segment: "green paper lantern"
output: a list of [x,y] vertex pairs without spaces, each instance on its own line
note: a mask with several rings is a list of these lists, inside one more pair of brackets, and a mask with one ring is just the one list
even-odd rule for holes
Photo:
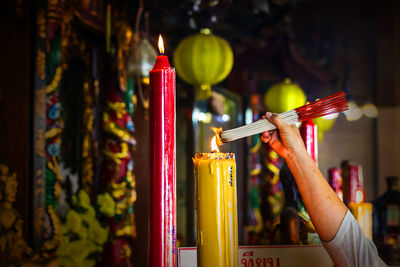
[[280,113],[291,110],[300,106],[304,105],[306,101],[306,96],[302,89],[298,85],[291,83],[291,80],[287,77],[283,82],[277,83],[271,86],[265,95],[264,102],[268,111],[276,113]]
[[233,53],[229,44],[226,40],[211,33],[210,29],[203,29],[200,33],[192,35],[181,41],[174,53],[173,57],[176,70],[179,77],[186,82],[196,87],[196,97],[202,99],[207,98],[211,96],[211,85],[218,83],[225,79],[232,69],[233,63]]

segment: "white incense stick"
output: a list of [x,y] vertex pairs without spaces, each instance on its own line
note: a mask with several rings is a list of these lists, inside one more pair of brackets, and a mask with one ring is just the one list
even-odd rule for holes
[[[267,119],[262,119],[253,123],[236,128],[228,130],[221,132],[221,138],[223,142],[231,142],[238,139],[268,131],[276,129],[276,126],[268,121]],[[295,111],[293,110],[287,112],[279,114],[282,119],[289,124],[294,124],[298,123],[298,117]]]

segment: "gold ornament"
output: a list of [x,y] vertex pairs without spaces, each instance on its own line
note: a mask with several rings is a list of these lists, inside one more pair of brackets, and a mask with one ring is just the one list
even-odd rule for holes
[[45,52],[42,50],[40,48],[37,52],[36,63],[36,72],[37,76],[39,76],[43,81],[45,78]]
[[35,151],[40,157],[44,157],[45,153],[44,150],[45,148],[44,143],[45,145],[43,129],[39,129],[36,131],[35,142]]
[[61,66],[57,66],[55,74],[51,82],[46,87],[46,93],[49,94],[55,91],[59,86],[60,82],[62,78],[62,75],[63,69]]
[[35,103],[35,110],[36,114],[43,118],[45,118],[45,90],[43,89],[39,89],[34,93],[36,94]]
[[[94,174],[93,167],[93,144],[92,137],[94,117],[93,110],[93,98],[92,91],[90,87],[88,82],[85,82],[83,87],[84,99],[84,106],[83,121],[85,126],[83,139],[82,146],[82,157],[83,161],[82,174],[82,186],[84,191],[89,195],[91,194]],[[94,81],[94,88],[98,88],[98,81]]]
[[38,260],[38,257],[34,255],[31,248],[27,244],[23,237],[23,229],[22,231],[23,222],[17,210],[12,207],[16,199],[17,189],[17,181],[15,173],[11,174],[7,166],[0,164],[0,266],[40,266],[33,262]]

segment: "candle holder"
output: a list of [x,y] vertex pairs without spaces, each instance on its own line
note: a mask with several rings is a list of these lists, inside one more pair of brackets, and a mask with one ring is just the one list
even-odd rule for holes
[[208,266],[238,266],[238,234],[237,211],[236,169],[235,157],[235,153],[197,153],[193,159],[196,184],[196,233],[197,255],[197,266],[201,267]]

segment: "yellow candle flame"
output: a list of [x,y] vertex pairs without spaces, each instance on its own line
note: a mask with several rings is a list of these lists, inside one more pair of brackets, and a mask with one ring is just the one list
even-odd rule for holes
[[357,190],[355,196],[356,194],[355,199],[356,203],[358,204],[364,202],[364,192],[361,190]]
[[219,148],[217,144],[217,136],[214,136],[211,141],[211,151],[214,152],[218,152],[216,153],[220,152],[219,149]]
[[211,151],[214,152],[220,152],[219,149],[219,145],[223,144],[222,143],[220,136],[221,131],[222,133],[222,128],[209,127],[211,128],[211,129],[215,134],[211,141]]
[[159,50],[161,54],[164,54],[164,48],[163,39],[161,35],[161,34],[159,35],[158,44]]

